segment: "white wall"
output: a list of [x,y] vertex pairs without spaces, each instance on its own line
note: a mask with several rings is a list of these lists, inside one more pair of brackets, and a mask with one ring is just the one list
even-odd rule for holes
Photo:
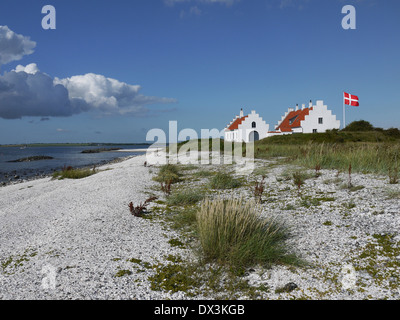
[[[313,133],[314,128],[318,130],[316,131],[320,133],[322,132],[326,132],[326,130],[336,129],[340,129],[340,120],[336,120],[336,116],[332,114],[331,110],[328,110],[326,105],[324,105],[322,100],[318,100],[313,108],[301,123],[301,127],[303,128],[303,133]],[[319,125],[319,118],[323,118],[323,123]]]
[[[240,124],[238,128],[239,130],[239,140],[236,141],[238,142],[243,141],[247,143],[250,142],[249,139],[250,133],[253,131],[257,131],[259,135],[259,140],[266,138],[268,134],[269,128],[269,124],[265,124],[267,123],[253,110],[244,121]],[[256,128],[252,128],[252,123],[256,121]]]
[[[239,125],[237,130],[231,131],[225,131],[225,140],[231,142],[229,141],[240,142],[244,142],[248,143],[250,134],[253,131],[257,131],[259,135],[260,140],[268,136],[269,126],[255,111],[252,111],[243,122]],[[256,121],[256,128],[252,128],[252,123]]]

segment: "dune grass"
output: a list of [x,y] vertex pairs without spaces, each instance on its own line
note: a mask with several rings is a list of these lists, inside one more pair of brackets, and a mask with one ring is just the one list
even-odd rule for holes
[[204,191],[196,189],[186,189],[181,191],[172,192],[166,200],[166,203],[171,206],[184,206],[193,205],[202,200],[206,197]]
[[240,271],[247,267],[259,264],[265,266],[270,266],[271,264],[280,263],[293,265],[300,264],[300,259],[295,255],[290,253],[285,241],[289,238],[289,232],[287,228],[273,219],[262,217],[258,214],[256,205],[254,201],[243,202],[241,199],[233,199],[225,200],[221,199],[213,200],[206,199],[201,204],[201,206],[196,215],[198,233],[204,257],[207,261],[217,262],[219,264],[228,266],[235,271]]
[[157,175],[157,176],[153,177],[153,180],[162,183],[175,183],[180,181],[181,174],[180,174],[178,166],[173,164],[167,164],[162,166],[161,166]]
[[80,179],[85,178],[94,174],[97,172],[95,168],[91,169],[85,168],[80,169],[76,169],[71,167],[66,167],[61,170],[62,171],[57,171],[53,173],[53,178],[56,179],[62,180],[63,179]]
[[242,184],[240,180],[233,177],[231,174],[223,172],[219,172],[213,176],[210,181],[210,187],[213,189],[231,189],[240,187]]
[[334,169],[344,171],[348,170],[350,163],[354,172],[373,173],[388,175],[393,172],[397,172],[400,165],[400,143],[346,143],[342,144],[332,143],[321,143],[309,142],[305,144],[296,145],[291,143],[285,144],[277,144],[269,142],[267,138],[256,144],[255,158],[260,158],[267,159],[275,157],[285,157],[288,162],[310,168],[314,168],[319,165],[321,169]]

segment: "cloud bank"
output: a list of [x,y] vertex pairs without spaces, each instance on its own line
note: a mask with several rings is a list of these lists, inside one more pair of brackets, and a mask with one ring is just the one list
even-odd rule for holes
[[[111,115],[115,114],[145,116],[151,112],[146,106],[156,104],[176,103],[176,99],[145,96],[138,91],[142,88],[138,85],[132,85],[94,73],[74,76],[65,79],[53,78],[40,70],[34,62],[25,66],[19,65],[13,70],[0,75],[0,118],[9,119],[17,119],[25,116],[44,117],[66,117],[85,112],[95,112],[101,115]],[[0,66],[7,63],[21,59],[25,55],[31,54],[36,43],[24,36],[16,34],[6,26],[0,26]]]
[[36,42],[30,40],[30,38],[22,35],[17,34],[8,28],[8,26],[0,26],[0,66],[9,63],[13,61],[17,61],[23,58],[23,56],[28,55],[33,53],[36,46]]
[[[14,70],[6,73],[0,76],[0,117],[6,119],[16,119],[25,116],[31,116],[46,117],[50,116],[57,117],[65,117],[80,113],[84,111],[88,111],[90,107],[85,101],[77,99],[70,99],[68,91],[64,86],[56,84],[50,76],[39,71],[32,73]],[[27,67],[27,71],[30,71],[34,66]]]
[[141,88],[139,85],[131,85],[100,75],[91,73],[63,79],[53,78],[39,70],[36,64],[31,64],[26,66],[18,65],[15,70],[0,75],[0,118],[15,119],[27,116],[50,117],[65,117],[80,113],[93,111],[103,115],[112,115],[117,114],[142,116],[148,113],[147,105],[155,104],[176,103],[175,99],[146,96],[139,92]]

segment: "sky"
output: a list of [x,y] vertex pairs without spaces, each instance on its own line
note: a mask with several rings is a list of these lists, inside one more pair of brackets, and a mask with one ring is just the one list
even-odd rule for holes
[[[360,107],[346,107],[346,123],[363,119],[379,128],[400,127],[400,41],[400,1],[396,0],[131,0],[11,0],[2,0],[0,4],[0,144],[22,144],[42,142],[83,142],[143,143],[150,129],[163,129],[168,137],[169,121],[177,121],[178,130],[192,128],[200,135],[200,129],[224,129],[243,107],[245,114],[254,110],[273,128],[289,108],[321,99],[341,121],[343,117],[343,91],[359,96]],[[356,10],[356,29],[344,29],[342,7],[352,5]],[[55,29],[43,29],[42,20],[48,23],[48,11],[41,13],[45,4],[55,7]]]

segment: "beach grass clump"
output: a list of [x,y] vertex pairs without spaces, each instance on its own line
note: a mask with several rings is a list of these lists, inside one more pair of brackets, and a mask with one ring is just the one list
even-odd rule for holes
[[168,164],[161,166],[159,170],[157,175],[153,178],[153,180],[159,182],[161,187],[161,190],[168,196],[170,195],[171,191],[171,185],[173,184],[181,181],[181,174],[178,166],[174,164]]
[[177,165],[171,164],[166,164],[162,166],[161,166],[157,175],[157,176],[153,177],[153,180],[162,183],[166,184],[171,183],[176,183],[180,181],[180,177],[181,175],[179,171],[179,167]]
[[69,166],[68,167],[64,167],[61,171],[57,171],[53,173],[53,178],[56,179],[62,180],[63,179],[80,179],[85,178],[94,174],[97,173],[97,172],[94,166],[93,169],[83,168],[73,168]]
[[293,254],[289,252],[286,241],[289,237],[289,232],[287,228],[270,217],[262,217],[259,215],[255,201],[250,201],[244,202],[240,199],[232,199],[225,200],[221,199],[211,200],[207,199],[202,202],[201,206],[196,215],[199,238],[204,257],[208,261],[216,262],[222,265],[228,266],[235,272],[244,270],[244,268],[259,264],[265,266],[269,266],[274,263],[295,264],[299,263],[299,259]]
[[240,187],[242,184],[240,180],[233,177],[231,174],[223,172],[219,172],[213,176],[210,181],[210,187],[213,189],[231,189]]
[[202,190],[192,189],[185,189],[185,190],[173,192],[167,199],[166,201],[167,205],[174,206],[186,206],[193,205],[197,203],[205,198],[205,194]]

